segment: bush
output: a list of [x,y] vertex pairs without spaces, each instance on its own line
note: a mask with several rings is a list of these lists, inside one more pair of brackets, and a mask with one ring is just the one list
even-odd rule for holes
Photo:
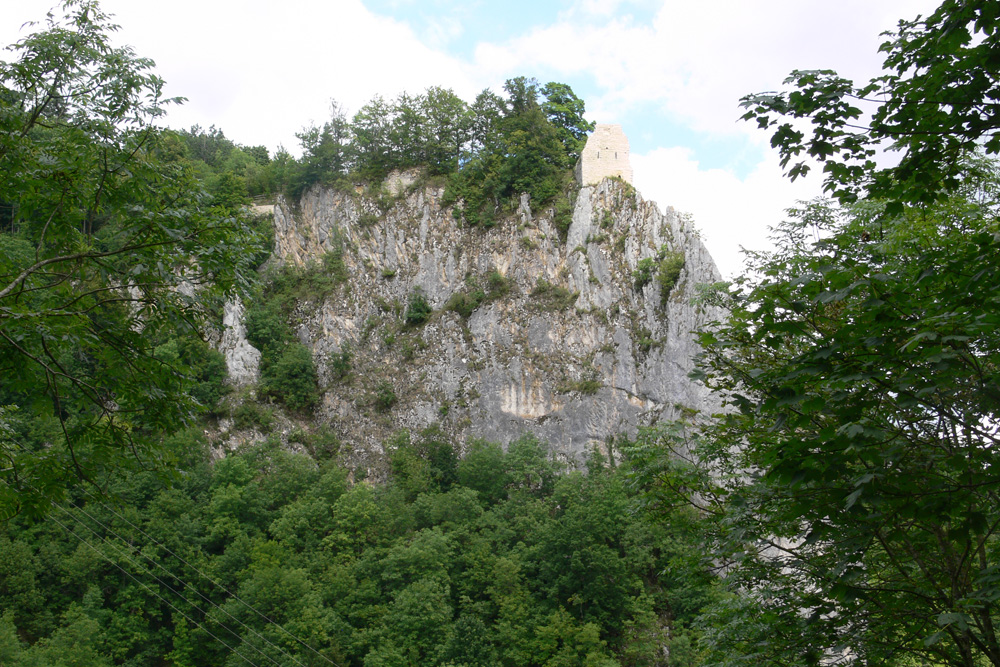
[[328,364],[328,368],[335,380],[345,380],[349,375],[352,367],[351,362],[353,356],[349,344],[345,342],[342,346],[340,351],[332,355]]
[[349,276],[347,267],[344,258],[344,251],[342,245],[337,245],[334,249],[326,253],[322,257],[322,265],[324,270],[332,281],[334,286],[347,282]]
[[268,431],[273,424],[273,410],[250,400],[246,400],[233,410],[232,415],[234,428],[241,430],[251,429],[256,428],[262,431]]
[[386,380],[381,380],[376,386],[373,397],[373,401],[376,411],[384,413],[389,411],[397,402],[397,397],[391,384]]
[[486,285],[485,289],[479,286],[479,280],[472,278],[466,278],[468,289],[451,295],[445,305],[445,309],[458,313],[464,318],[468,318],[479,306],[509,293],[509,281],[494,268],[486,276],[485,281]]
[[320,426],[313,433],[305,434],[301,441],[313,458],[320,461],[332,458],[338,454],[342,443],[334,431],[326,426]]
[[532,305],[537,309],[547,311],[555,311],[568,309],[574,304],[579,296],[579,292],[572,292],[567,288],[551,284],[543,278],[539,278],[531,294],[535,301]]
[[487,295],[489,299],[493,299],[501,297],[507,294],[510,290],[510,282],[504,275],[494,268],[487,275]]
[[190,394],[209,412],[213,411],[220,399],[231,390],[226,383],[227,368],[224,356],[199,338],[192,336],[174,338],[156,348],[155,353],[157,358],[172,366],[193,381],[190,387]]
[[283,347],[286,341],[292,338],[292,334],[287,322],[287,317],[282,311],[279,303],[272,299],[256,307],[252,306],[247,309],[245,317],[246,336],[248,341],[264,355],[270,355]]
[[265,392],[283,403],[290,409],[296,411],[311,409],[319,402],[319,392],[317,386],[317,376],[310,349],[299,343],[293,343],[286,346],[276,361],[265,365],[262,369],[262,378]]
[[578,392],[585,395],[595,395],[604,385],[599,379],[582,379],[581,380],[571,381],[563,384],[559,386],[558,390],[563,393]]
[[459,292],[453,293],[445,304],[445,309],[451,311],[456,312],[464,318],[469,318],[485,297],[485,293],[481,290],[476,290],[472,292]]
[[404,321],[407,326],[413,327],[423,325],[430,317],[433,311],[422,292],[418,287],[409,297],[408,304],[404,316]]
[[633,271],[633,286],[636,291],[642,290],[652,279],[657,260],[655,258],[649,257],[639,261],[636,270]]
[[667,252],[659,265],[657,279],[660,289],[661,304],[665,305],[670,293],[677,282],[681,272],[685,265],[685,258],[683,252]]
[[685,264],[684,252],[676,251],[669,251],[668,246],[663,245],[655,257],[651,257],[640,260],[635,271],[633,271],[633,284],[636,291],[640,290],[652,281],[655,271],[655,276],[660,289],[661,304],[665,305],[670,293],[675,285]]

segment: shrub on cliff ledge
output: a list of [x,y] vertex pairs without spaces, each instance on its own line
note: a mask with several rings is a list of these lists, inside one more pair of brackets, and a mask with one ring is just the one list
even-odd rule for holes
[[404,321],[407,326],[414,327],[424,324],[432,316],[433,311],[422,291],[418,287],[410,296],[406,310],[404,314]]
[[307,347],[299,343],[293,343],[286,346],[275,361],[265,364],[261,370],[263,387],[266,394],[277,399],[294,411],[311,410],[319,401],[319,392],[317,386],[317,376],[311,352]]

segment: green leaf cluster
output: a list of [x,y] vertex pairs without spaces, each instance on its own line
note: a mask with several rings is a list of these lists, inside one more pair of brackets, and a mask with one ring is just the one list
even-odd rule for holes
[[[481,305],[502,297],[510,291],[510,281],[497,270],[493,269],[481,280],[471,275],[466,281],[467,289],[451,294],[445,305],[445,309],[456,312],[464,318],[468,318]],[[485,286],[480,286],[480,282],[484,282]]]
[[750,651],[758,659],[803,664],[842,645],[858,660],[891,664],[900,656],[947,665],[998,664],[1000,657],[993,649],[1000,591],[994,574],[1000,564],[997,530],[996,426],[1000,420],[1000,255],[995,214],[974,181],[965,190],[930,208],[914,208],[887,223],[881,206],[870,204],[844,210],[818,200],[795,212],[792,220],[779,227],[779,249],[755,255],[754,272],[729,292],[729,318],[701,335],[704,354],[699,364],[704,378],[730,405],[730,411],[704,427],[693,449],[701,466],[715,476],[695,491],[724,521],[717,534],[719,555],[732,563],[730,582],[748,592],[736,609],[719,610],[713,625],[754,608],[766,624],[735,623],[713,629],[723,657]]
[[660,295],[661,305],[665,305],[684,267],[685,259],[683,251],[671,251],[667,245],[663,245],[654,257],[643,258],[637,264],[637,268],[632,272],[634,290],[640,291],[653,280],[654,276],[660,289]]
[[151,62],[112,42],[114,26],[94,1],[67,2],[42,28],[10,47],[11,60],[0,62],[0,247],[0,373],[6,379],[0,389],[0,406],[5,406],[3,427],[17,435],[0,443],[0,479],[8,489],[0,513],[41,510],[73,480],[85,479],[100,487],[123,465],[162,466],[159,439],[191,422],[201,407],[216,400],[218,365],[185,343],[165,357],[156,352],[160,345],[197,336],[211,311],[203,306],[244,285],[263,240],[249,218],[222,201],[235,184],[222,185],[219,202],[209,197],[191,163],[176,159],[176,138],[155,125],[172,100],[162,97],[163,82],[153,71]]
[[[711,664],[1000,666],[1000,616],[997,449],[1000,419],[1000,249],[997,164],[980,154],[1000,151],[996,116],[1000,15],[994,2],[946,0],[930,15],[900,22],[883,44],[886,73],[861,88],[828,70],[793,72],[790,91],[745,97],[746,117],[768,129],[792,178],[808,172],[807,155],[822,163],[828,191],[840,202],[806,201],[774,230],[775,251],[749,254],[749,272],[706,300],[726,309],[726,317],[700,333],[703,351],[696,374],[726,406],[719,416],[666,426],[636,446],[637,480],[650,506],[696,505],[708,520],[716,560],[725,566],[734,597],[724,598],[701,617],[702,645]],[[876,163],[878,150],[893,147],[902,153],[898,164]]]
[[[744,118],[772,131],[771,144],[780,151],[781,163],[793,180],[811,170],[806,155],[823,165],[826,191],[845,204],[863,197],[886,199],[890,214],[900,214],[903,204],[928,204],[945,199],[963,180],[965,156],[971,151],[1000,152],[1000,117],[995,110],[1000,99],[1000,62],[996,57],[1000,44],[995,3],[988,0],[945,0],[929,15],[901,21],[895,31],[885,33],[880,51],[885,54],[884,73],[861,86],[831,70],[797,70],[784,81],[793,88],[787,92],[766,92],[743,97]],[[879,150],[901,151],[901,158],[895,166],[879,167],[875,158]],[[796,119],[808,119],[806,129]]]
[[409,296],[406,309],[403,315],[404,324],[409,327],[415,327],[420,326],[426,323],[433,313],[433,310],[422,291],[418,287]]

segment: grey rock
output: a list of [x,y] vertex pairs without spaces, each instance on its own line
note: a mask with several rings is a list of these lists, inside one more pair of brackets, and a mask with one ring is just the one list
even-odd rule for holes
[[[379,193],[311,188],[295,210],[282,200],[275,208],[276,261],[304,264],[342,244],[350,281],[334,295],[296,307],[297,337],[312,349],[325,395],[317,418],[330,424],[360,457],[381,452],[381,443],[396,429],[420,430],[434,423],[461,442],[473,435],[506,443],[528,431],[547,441],[554,452],[577,462],[621,433],[633,435],[640,426],[677,415],[680,408],[715,410],[709,391],[688,379],[698,348],[692,331],[720,315],[714,309],[693,303],[697,285],[722,280],[717,268],[690,222],[670,208],[664,213],[621,180],[607,179],[579,191],[565,242],[559,238],[551,209],[534,209],[525,195],[509,219],[489,229],[470,228],[457,219],[452,207],[442,206],[443,188],[420,186],[417,173],[394,174]],[[656,257],[661,248],[683,254],[685,261],[678,281],[665,300],[655,279],[636,291],[633,274],[642,259]],[[509,293],[479,306],[467,319],[444,309],[450,297],[475,282],[482,288],[491,270],[506,276]],[[260,359],[244,340],[225,348],[233,377],[252,378]],[[411,293],[419,288],[436,312],[423,327],[403,327],[402,312]],[[566,309],[550,308],[536,290],[539,279],[568,292],[571,303]],[[352,372],[347,379],[335,378],[325,364],[346,345],[353,351]],[[399,399],[389,412],[377,412],[372,398],[377,388],[387,382]],[[237,325],[226,328],[239,341]]]
[[218,349],[225,357],[230,382],[237,387],[255,383],[259,380],[259,367],[261,352],[250,344],[246,337],[246,331],[243,320],[244,310],[240,297],[236,296],[224,304],[223,319],[223,329],[221,339],[218,344]]

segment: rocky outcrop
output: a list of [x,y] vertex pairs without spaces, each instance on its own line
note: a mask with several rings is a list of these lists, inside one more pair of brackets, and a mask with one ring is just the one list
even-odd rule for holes
[[257,349],[252,346],[246,338],[246,331],[243,320],[244,308],[241,299],[238,296],[224,304],[222,334],[217,346],[226,359],[229,381],[236,386],[242,386],[255,383],[259,380],[259,365],[261,354]]
[[[304,264],[328,252],[342,252],[349,279],[334,295],[297,303],[294,315],[299,340],[312,349],[324,395],[317,418],[328,423],[361,455],[378,451],[384,439],[399,428],[418,430],[435,424],[461,442],[473,436],[506,443],[528,431],[547,441],[556,453],[579,462],[593,447],[603,448],[619,433],[634,433],[638,426],[675,415],[681,407],[710,408],[707,390],[687,379],[697,348],[691,331],[716,315],[693,303],[697,285],[720,280],[719,272],[691,224],[670,208],[664,213],[618,178],[580,189],[566,238],[560,239],[550,210],[533,210],[526,196],[510,219],[489,229],[467,227],[451,207],[442,205],[443,188],[416,184],[416,173],[393,176],[379,193],[312,189],[295,209],[282,201],[275,207],[276,261]],[[408,301],[419,290],[435,312],[421,326],[406,326],[404,317]],[[660,286],[655,269],[665,256],[683,262],[674,285]],[[478,288],[485,298],[466,315],[447,308]],[[652,279],[643,280],[643,269],[653,266]],[[344,356],[350,356],[350,372],[344,373]]]

